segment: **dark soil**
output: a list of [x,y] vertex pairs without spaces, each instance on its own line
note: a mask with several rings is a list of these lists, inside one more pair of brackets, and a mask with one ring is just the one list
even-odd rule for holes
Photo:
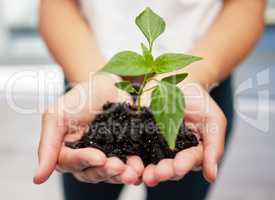
[[152,114],[149,108],[143,107],[140,112],[128,104],[124,103],[115,104],[113,103],[106,103],[103,108],[103,112],[97,115],[93,122],[90,125],[89,129],[82,137],[79,141],[73,142],[66,142],[66,145],[72,148],[77,148],[94,147],[100,149],[109,157],[116,156],[125,161],[128,155],[139,155],[146,166],[151,163],[157,164],[162,158],[172,158],[181,150],[189,148],[198,145],[198,141],[195,135],[184,124],[180,129],[176,144],[176,148],[173,150],[170,149],[157,127]]

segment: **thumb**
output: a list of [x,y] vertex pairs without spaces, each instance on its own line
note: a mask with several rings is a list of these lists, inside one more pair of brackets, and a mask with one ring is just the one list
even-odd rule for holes
[[61,117],[54,113],[46,113],[43,115],[42,124],[42,130],[39,147],[38,151],[39,163],[38,168],[34,176],[33,181],[35,184],[39,184],[43,183],[47,180],[54,170],[55,170],[58,159],[59,154],[63,141],[63,140],[66,130],[64,123],[64,120],[60,120]]

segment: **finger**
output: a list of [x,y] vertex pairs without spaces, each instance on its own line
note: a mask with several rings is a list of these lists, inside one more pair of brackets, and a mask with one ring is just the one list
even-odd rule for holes
[[106,176],[102,175],[101,170],[100,170],[96,168],[89,168],[80,172],[76,172],[72,174],[78,179],[78,180],[82,182],[91,183],[95,184],[106,180],[107,178]]
[[144,169],[144,167],[143,162],[139,156],[129,156],[127,160],[127,165],[131,167],[136,173],[137,177],[135,182],[130,184],[138,185],[141,184],[142,179],[141,175],[142,176]]
[[204,177],[210,182],[214,182],[216,179],[218,171],[218,164],[223,154],[224,150],[225,131],[226,127],[226,120],[222,112],[221,112],[219,116],[220,117],[208,117],[206,123],[208,128],[206,128],[204,133],[203,134],[204,157],[203,162],[203,169]]
[[108,158],[104,166],[99,167],[89,168],[81,172],[75,173],[76,177],[81,181],[89,183],[97,183],[111,179],[113,177],[120,175],[125,169],[125,164],[119,159],[115,157],[110,157],[112,158]]
[[143,162],[139,156],[129,156],[127,160],[127,165],[131,167],[133,168],[131,169],[134,169],[138,176],[141,176],[143,174],[144,168]]
[[58,164],[58,168],[63,172],[72,172],[81,171],[87,168],[92,167],[103,166],[105,163],[107,159],[104,153],[101,151],[97,149],[93,148],[73,149],[67,147],[63,147],[60,154]]
[[174,177],[175,175],[173,164],[173,159],[165,159],[161,160],[156,166],[155,171],[155,176],[158,181],[163,181],[168,180]]
[[44,182],[45,182],[55,169],[58,158],[59,152],[62,145],[63,138],[66,131],[65,127],[62,120],[60,120],[60,117],[56,114],[49,114],[47,113],[43,115],[42,124],[42,130],[39,148],[38,153],[39,151],[39,165],[33,180],[35,184],[40,184]]
[[203,150],[202,145],[198,145],[200,146],[193,147],[182,151],[177,154],[174,160],[173,166],[174,168],[175,175],[174,179],[176,179],[176,180],[183,177],[195,167],[199,166],[202,162],[203,158]]
[[150,187],[153,187],[157,185],[158,181],[155,176],[154,173],[154,171],[156,166],[152,164],[149,165],[145,168],[144,173],[142,179],[145,184]]
[[120,175],[125,170],[126,166],[119,158],[115,157],[110,157],[112,158],[107,158],[107,160],[104,166],[100,167],[93,168],[98,172],[98,173],[107,178],[109,178]]
[[120,175],[121,179],[120,177],[122,183],[130,185],[130,184],[134,184],[139,180],[139,176],[138,176],[136,171],[131,167],[130,166],[126,166],[124,172]]

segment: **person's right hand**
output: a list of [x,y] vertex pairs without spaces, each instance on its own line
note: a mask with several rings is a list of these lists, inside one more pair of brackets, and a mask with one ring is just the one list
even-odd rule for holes
[[45,182],[56,168],[62,172],[70,172],[79,180],[84,182],[95,183],[103,181],[112,183],[139,184],[144,168],[142,161],[138,156],[133,156],[129,157],[126,164],[116,157],[107,158],[103,152],[94,148],[70,149],[64,145],[64,141],[73,141],[80,138],[85,128],[93,119],[96,114],[101,111],[102,107],[107,101],[116,102],[131,101],[130,95],[118,89],[113,84],[120,80],[117,76],[106,74],[97,74],[90,81],[79,84],[59,99],[57,103],[52,106],[43,114],[42,129],[38,154],[39,158],[39,166],[34,177],[34,183],[39,184]]

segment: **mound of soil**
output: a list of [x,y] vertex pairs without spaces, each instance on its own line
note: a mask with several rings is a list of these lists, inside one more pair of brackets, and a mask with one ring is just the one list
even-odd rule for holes
[[141,111],[138,112],[137,109],[126,103],[108,103],[103,106],[103,112],[97,115],[94,120],[90,125],[89,129],[82,137],[79,141],[71,142],[66,142],[66,146],[73,148],[81,148],[92,147],[100,149],[109,157],[116,156],[125,161],[128,155],[139,155],[143,161],[145,166],[151,163],[157,164],[162,158],[174,158],[177,152],[194,146],[198,145],[198,141],[195,135],[183,124],[179,131],[179,132],[176,142],[176,148],[173,150],[170,149],[157,127],[150,109],[146,107],[142,107]]

